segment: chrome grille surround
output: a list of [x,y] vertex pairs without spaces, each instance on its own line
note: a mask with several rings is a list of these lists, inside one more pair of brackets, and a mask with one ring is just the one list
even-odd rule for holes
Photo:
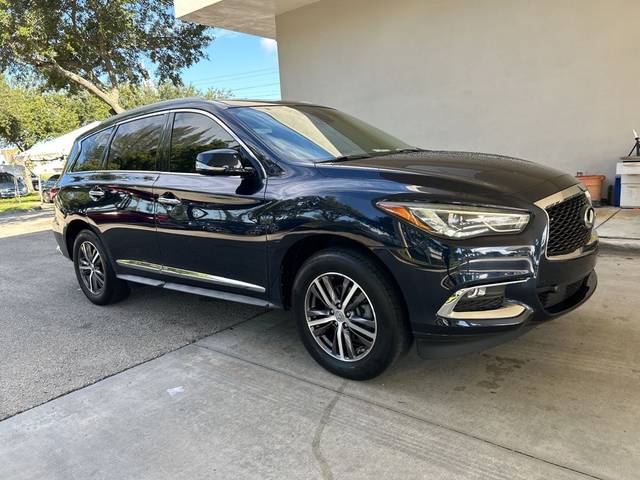
[[[576,222],[582,222],[581,216],[575,216],[575,210],[576,206],[581,209],[588,200],[585,187],[580,184],[576,184],[566,189],[537,201],[535,205],[542,209],[547,217],[547,229],[545,245],[545,256],[550,260],[567,260],[591,253],[590,247],[597,241],[597,235],[594,228],[588,229],[581,228]],[[575,234],[578,238],[566,238],[558,239],[556,235],[566,235],[565,228],[571,228],[569,234]],[[554,215],[566,215],[573,216],[573,218],[551,218],[550,213]],[[564,222],[571,222],[568,226],[563,224],[557,225],[557,221]],[[562,241],[566,244],[563,249]],[[560,209],[554,207],[561,207]]]

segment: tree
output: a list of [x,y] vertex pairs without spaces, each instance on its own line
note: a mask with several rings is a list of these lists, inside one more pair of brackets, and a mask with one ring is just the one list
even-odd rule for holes
[[10,85],[0,76],[0,143],[7,145],[14,146],[23,151],[40,141],[56,137],[73,130],[85,124],[108,117],[110,113],[109,107],[86,92],[82,91],[70,96],[65,92],[43,92],[37,88]]
[[164,83],[159,85],[145,84],[140,86],[128,85],[123,86],[120,90],[120,104],[125,109],[129,109],[166,100],[189,97],[202,97],[211,100],[229,98],[232,96],[232,92],[228,90],[214,89],[211,88],[204,91],[198,89],[191,85],[186,86],[180,85],[177,86],[170,83]]
[[140,85],[151,78],[146,65],[154,65],[159,83],[181,84],[180,71],[206,56],[204,48],[214,40],[207,27],[183,22],[173,17],[172,0],[0,0],[0,67],[21,78],[36,70],[46,79],[47,87],[55,89],[68,88],[74,91],[85,89],[107,104],[116,113],[121,112],[120,89],[123,85]]
[[[59,136],[96,120],[102,120],[110,116],[110,109],[108,105],[84,90],[73,93],[67,90],[51,91],[44,91],[43,86],[33,85],[20,85],[8,82],[0,75],[0,145],[15,146],[24,151],[38,142]],[[169,83],[158,85],[146,84],[139,86],[127,84],[120,87],[120,103],[124,109],[128,109],[169,99],[198,96],[210,99],[226,98],[232,96],[230,91],[211,89],[201,91],[192,86],[176,86]]]

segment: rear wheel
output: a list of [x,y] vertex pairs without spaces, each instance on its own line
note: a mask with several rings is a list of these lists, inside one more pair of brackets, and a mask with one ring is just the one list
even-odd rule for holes
[[74,243],[73,255],[75,272],[80,287],[87,298],[92,302],[98,305],[105,305],[117,302],[127,297],[130,290],[127,282],[117,278],[108,257],[105,249],[97,235],[89,230],[83,230],[77,236]]
[[388,281],[383,271],[367,257],[355,251],[337,249],[320,252],[306,261],[297,274],[293,289],[293,309],[303,343],[314,359],[322,366],[333,373],[350,379],[363,380],[372,378],[383,372],[409,345],[410,337],[400,297],[393,285]]

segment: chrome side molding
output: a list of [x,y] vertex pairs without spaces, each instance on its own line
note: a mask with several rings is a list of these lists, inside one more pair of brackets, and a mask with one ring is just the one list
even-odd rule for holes
[[120,259],[115,262],[121,266],[154,272],[192,280],[202,281],[224,286],[238,288],[252,291],[262,293],[266,291],[264,287],[257,285],[233,279],[213,275],[201,272],[194,271],[136,260],[124,259]]

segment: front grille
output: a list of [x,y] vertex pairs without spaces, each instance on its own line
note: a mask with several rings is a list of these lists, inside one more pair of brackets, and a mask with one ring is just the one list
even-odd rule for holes
[[587,198],[584,194],[580,194],[546,209],[549,217],[549,239],[547,247],[547,256],[552,257],[571,253],[587,244],[591,234],[591,229],[586,226],[584,220],[584,209],[588,202]]
[[454,311],[461,312],[483,311],[498,309],[503,306],[504,300],[504,296],[495,296],[491,297],[462,298],[455,307]]

